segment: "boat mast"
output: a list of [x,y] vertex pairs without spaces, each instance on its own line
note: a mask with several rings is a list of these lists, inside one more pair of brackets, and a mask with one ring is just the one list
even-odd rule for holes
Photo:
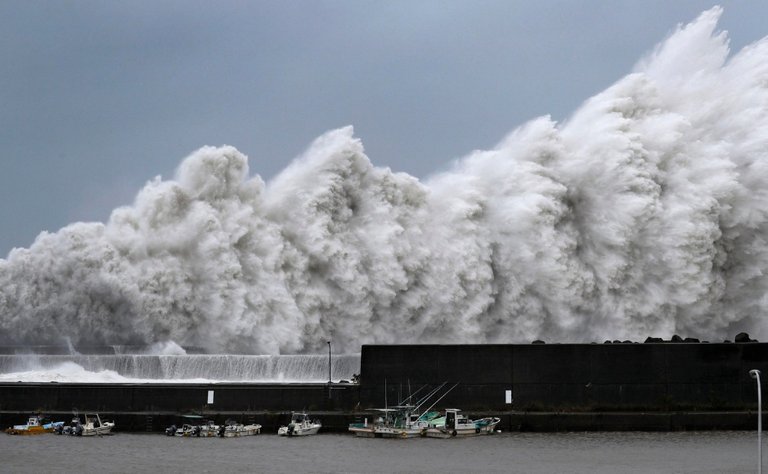
[[456,383],[449,389],[439,398],[428,408],[423,412],[421,416],[426,413],[432,408],[458,385],[460,383]]

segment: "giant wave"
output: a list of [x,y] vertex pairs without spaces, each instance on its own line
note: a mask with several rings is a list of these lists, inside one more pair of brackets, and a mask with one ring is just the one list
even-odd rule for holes
[[767,336],[764,314],[768,298],[768,39],[759,40],[731,56],[726,33],[716,30],[721,11],[717,6],[674,32],[628,75],[590,99],[563,124],[542,116],[514,130],[493,149],[473,153],[455,163],[452,169],[422,181],[372,164],[350,126],[318,137],[303,155],[269,183],[250,175],[247,157],[232,147],[204,147],[182,161],[173,180],[156,178],[145,185],[131,206],[117,208],[106,223],[74,223],[54,233],[42,232],[28,249],[14,249],[0,264],[0,343],[46,344],[70,338],[74,344],[150,344],[170,341],[214,352],[264,354],[321,353],[330,339],[339,352],[357,352],[364,343],[510,343],[542,338],[572,342],[680,334],[694,337],[725,338],[740,330]]

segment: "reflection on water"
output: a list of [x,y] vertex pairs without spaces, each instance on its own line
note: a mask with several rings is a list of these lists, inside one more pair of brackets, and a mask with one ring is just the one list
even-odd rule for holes
[[44,435],[32,437],[0,436],[0,450],[3,454],[2,468],[4,472],[38,472],[42,467],[51,472],[68,470],[75,466],[96,472],[141,472],[180,469],[191,472],[258,472],[449,473],[750,473],[757,470],[756,432],[685,432],[663,433],[620,432],[616,433],[505,433],[488,437],[443,440],[429,439],[361,439],[350,435],[326,434],[298,439],[285,439],[272,434],[232,439],[169,438],[160,434],[118,434],[108,437],[90,439]]

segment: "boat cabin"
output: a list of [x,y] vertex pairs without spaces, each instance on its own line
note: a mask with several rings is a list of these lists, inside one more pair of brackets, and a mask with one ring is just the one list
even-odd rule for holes
[[445,428],[453,430],[460,428],[465,428],[470,426],[474,427],[474,422],[468,419],[465,415],[461,414],[461,410],[449,408],[450,409],[445,409]]

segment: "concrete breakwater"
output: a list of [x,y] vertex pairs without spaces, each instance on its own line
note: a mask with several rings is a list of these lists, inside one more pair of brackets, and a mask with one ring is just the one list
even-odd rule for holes
[[755,382],[749,375],[749,369],[758,369],[768,375],[768,343],[665,343],[575,344],[447,345],[364,346],[362,351],[360,397],[362,403],[383,402],[386,385],[388,399],[392,400],[416,387],[447,382],[460,384],[441,402],[448,406],[457,406],[466,409],[502,411],[610,412],[625,411],[691,411],[756,410],[757,398]]
[[360,383],[216,383],[204,384],[0,383],[0,424],[7,425],[23,420],[31,411],[67,417],[74,411],[96,411],[117,421],[122,430],[155,431],[175,421],[181,413],[196,413],[222,421],[227,417],[264,424],[266,430],[282,423],[290,411],[306,409],[322,418],[328,431],[344,431],[348,423],[377,416],[373,408],[396,404],[411,394],[423,393],[446,382],[446,388],[457,384],[435,407],[462,407],[468,414],[501,416],[503,430],[546,431],[728,429],[753,429],[757,402],[755,382],[748,376],[749,369],[759,369],[768,375],[768,343],[747,343],[553,344],[497,345],[390,345],[362,346]]

